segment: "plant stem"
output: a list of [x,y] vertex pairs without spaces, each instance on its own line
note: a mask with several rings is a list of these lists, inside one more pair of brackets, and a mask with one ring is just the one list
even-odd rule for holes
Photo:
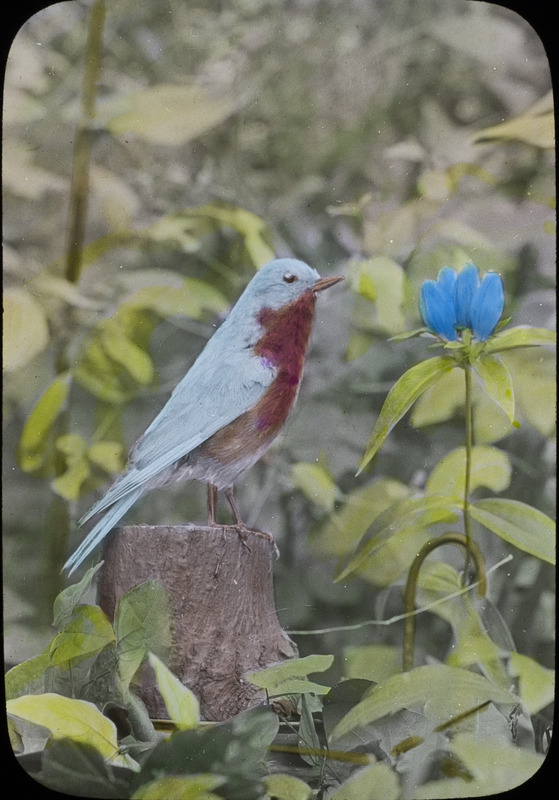
[[444,545],[451,544],[464,547],[467,553],[471,555],[475,565],[478,581],[477,592],[480,597],[485,596],[487,589],[487,583],[483,556],[475,542],[467,540],[466,536],[455,532],[448,532],[438,537],[430,540],[423,546],[414,560],[409,571],[404,592],[405,617],[404,626],[403,655],[403,671],[409,671],[413,668],[416,616],[413,612],[416,610],[416,601],[417,583],[420,569],[427,556],[436,549]]
[[[105,16],[105,0],[95,0],[89,17],[81,100],[81,117],[76,130],[70,191],[64,278],[75,285],[80,277],[83,260],[83,251],[88,205],[90,161],[98,82],[102,61],[102,45]],[[44,589],[46,600],[43,606],[46,613],[50,612],[53,600],[62,587],[60,568],[65,558],[72,524],[71,509],[66,501],[54,494],[47,513],[45,523],[45,551],[46,555]],[[68,346],[75,332],[75,321],[72,307],[67,306],[62,313],[59,337],[54,352],[56,372],[59,376],[70,369]],[[55,440],[71,431],[70,409],[67,404],[59,415],[54,434]],[[56,475],[60,475],[66,468],[65,458],[58,453],[55,464]]]
[[473,440],[473,419],[472,396],[472,383],[471,366],[468,362],[464,367],[465,379],[465,453],[466,457],[465,464],[464,507],[464,528],[466,548],[464,571],[462,580],[464,585],[467,583],[471,557],[472,543],[470,509],[470,497]]
[[69,215],[67,236],[65,278],[72,283],[78,283],[82,266],[82,256],[88,207],[90,163],[97,94],[97,86],[102,64],[102,47],[105,16],[105,0],[96,0],[91,9],[86,47],[81,102],[81,119],[76,131],[73,159],[73,167],[70,194]]

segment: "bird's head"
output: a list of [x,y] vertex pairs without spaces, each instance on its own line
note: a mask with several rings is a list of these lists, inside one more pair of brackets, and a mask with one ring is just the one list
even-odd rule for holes
[[284,258],[270,261],[256,273],[246,288],[237,305],[242,305],[248,313],[265,308],[278,310],[292,303],[306,293],[310,292],[317,293],[342,280],[343,276],[321,278],[317,271],[302,261],[289,258]]

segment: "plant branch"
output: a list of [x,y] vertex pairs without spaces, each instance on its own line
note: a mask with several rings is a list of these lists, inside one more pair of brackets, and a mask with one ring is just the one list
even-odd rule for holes
[[475,565],[478,580],[477,585],[477,592],[480,597],[485,595],[487,590],[487,582],[483,557],[479,548],[475,542],[467,540],[466,536],[453,532],[448,532],[438,537],[430,540],[423,546],[414,560],[408,574],[404,594],[404,603],[406,615],[404,625],[403,660],[403,671],[409,671],[413,668],[416,619],[416,602],[417,582],[420,569],[427,556],[436,549],[444,545],[452,544],[466,548],[467,553],[471,554]]
[[473,418],[472,395],[472,381],[471,366],[469,363],[464,366],[465,380],[465,450],[466,454],[464,496],[464,519],[465,547],[466,551],[463,578],[464,585],[467,583],[472,551],[472,543],[470,509],[470,498],[471,476],[473,441]]
[[102,64],[102,47],[105,16],[105,0],[96,0],[91,9],[86,47],[81,103],[81,118],[77,128],[74,149],[67,236],[65,276],[70,283],[78,283],[82,266],[82,255],[87,217],[89,188],[90,163],[97,94],[97,87]]

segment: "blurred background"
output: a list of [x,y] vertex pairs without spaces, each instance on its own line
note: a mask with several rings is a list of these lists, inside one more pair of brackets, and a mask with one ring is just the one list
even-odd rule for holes
[[[464,440],[460,403],[429,397],[398,425],[374,463],[356,479],[357,465],[386,393],[404,370],[428,355],[424,339],[393,343],[389,336],[418,327],[417,288],[446,264],[459,268],[467,261],[502,274],[507,293],[506,315],[516,324],[555,327],[555,184],[551,77],[544,49],[536,33],[522,18],[505,8],[467,0],[345,0],[168,0],[108,0],[105,5],[89,1],[58,3],[32,17],[17,34],[9,55],[4,92],[3,159],[5,321],[3,435],[5,656],[9,666],[40,652],[52,635],[52,599],[64,584],[59,567],[82,536],[75,523],[123,464],[128,449],[149,423],[258,266],[274,254],[302,257],[323,274],[346,273],[346,282],[320,298],[312,346],[299,402],[284,435],[236,489],[246,521],[273,533],[281,551],[274,571],[278,613],[287,631],[346,627],[401,611],[401,579],[387,585],[379,574],[334,584],[336,564],[352,537],[335,541],[328,521],[353,493],[377,482],[381,504],[410,486],[421,490],[437,461]],[[476,441],[495,444],[509,453],[514,471],[506,494],[555,516],[554,361],[548,352],[521,351],[526,379],[516,386],[521,428],[510,429],[486,410]],[[488,567],[512,551],[514,560],[491,576],[490,597],[520,650],[545,666],[554,666],[554,569],[478,530]],[[205,520],[205,488],[195,483],[152,492],[126,519],[147,524]],[[345,653],[364,642],[401,644],[401,629],[397,625],[294,637],[301,652]],[[450,635],[444,620],[423,614],[418,641],[442,658]],[[83,261],[70,273],[67,226],[78,201],[85,221]],[[89,184],[72,197],[72,171],[85,151],[89,157]],[[91,18],[104,5],[101,49],[96,52]],[[88,96],[86,67],[98,69]]]

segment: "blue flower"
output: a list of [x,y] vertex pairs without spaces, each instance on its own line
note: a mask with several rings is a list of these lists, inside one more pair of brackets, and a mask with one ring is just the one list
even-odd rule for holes
[[467,264],[460,273],[449,267],[444,267],[439,273],[436,281],[428,280],[421,285],[419,307],[422,318],[427,328],[442,338],[451,341],[459,339],[459,333],[465,329],[470,329],[477,341],[485,341],[493,333],[502,314],[504,303],[504,293],[502,281],[499,275],[493,272],[486,273],[481,281],[476,267],[472,264]]

